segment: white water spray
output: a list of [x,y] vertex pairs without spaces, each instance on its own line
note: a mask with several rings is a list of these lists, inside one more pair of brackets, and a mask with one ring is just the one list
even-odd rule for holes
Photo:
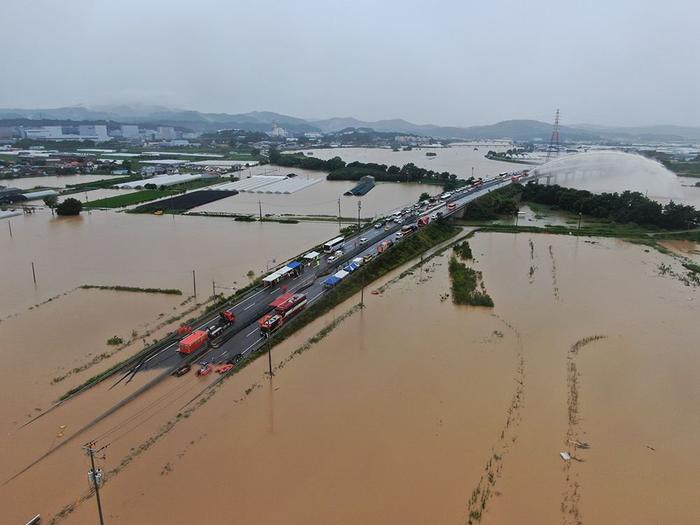
[[679,199],[683,197],[682,189],[676,175],[657,162],[639,155],[614,151],[596,151],[571,155],[556,159],[534,169],[537,175],[551,176],[550,182],[562,186],[588,190],[595,193],[608,192],[637,191],[659,200]]

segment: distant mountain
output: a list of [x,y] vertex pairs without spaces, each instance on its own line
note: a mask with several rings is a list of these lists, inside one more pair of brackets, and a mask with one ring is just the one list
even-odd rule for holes
[[[369,122],[346,117],[312,121],[310,122],[325,132],[334,132],[349,127],[374,129],[375,131],[407,133],[430,136],[441,139],[471,139],[478,140],[511,139],[521,141],[540,139],[544,141],[549,141],[553,125],[533,120],[510,120],[484,126],[460,127],[450,127],[431,125],[418,125],[399,119],[374,121]],[[600,137],[596,134],[589,131],[561,127],[561,134],[562,140],[594,140]]]
[[270,112],[252,112],[240,114],[206,113],[190,110],[173,109],[160,106],[134,105],[116,105],[89,107],[79,106],[45,109],[0,109],[0,119],[42,119],[82,121],[110,121],[148,125],[170,125],[189,128],[198,131],[212,131],[224,128],[238,128],[253,131],[270,131],[273,121],[291,132],[300,133],[320,130],[303,119]]
[[[452,127],[427,124],[415,124],[402,119],[392,119],[373,121],[364,121],[349,117],[338,117],[326,119],[305,119],[272,112],[258,111],[237,114],[219,113],[205,113],[197,111],[169,108],[164,106],[139,104],[123,104],[121,105],[75,106],[47,109],[0,109],[0,119],[18,119],[76,121],[107,121],[155,126],[160,125],[170,125],[200,131],[211,131],[232,128],[263,132],[270,131],[274,122],[292,133],[317,132],[333,133],[350,128],[368,128],[379,132],[406,133],[433,137],[437,139],[477,140],[510,139],[518,141],[550,140],[552,124],[533,120],[508,120],[489,125],[465,127]],[[583,124],[561,128],[561,141],[591,141],[602,140],[624,142],[669,142],[700,141],[700,127],[664,126],[630,127],[611,127]]]

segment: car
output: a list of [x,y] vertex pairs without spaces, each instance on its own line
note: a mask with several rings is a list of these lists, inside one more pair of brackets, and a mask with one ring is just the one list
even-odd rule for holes
[[397,240],[402,238],[404,234],[401,232],[397,232],[395,236],[395,237]]
[[433,220],[437,219],[437,213],[434,213],[430,215],[430,219]]
[[388,225],[386,226],[385,226],[384,230],[387,231],[388,231],[392,228]]
[[382,228],[384,224],[380,222],[378,222],[374,224],[374,228],[376,229],[380,229]]
[[363,237],[359,239],[359,244],[362,245],[366,244],[368,241],[368,239],[364,237]]
[[185,364],[174,371],[173,374],[174,376],[179,377],[183,376],[188,373],[191,369],[191,367],[189,364]]
[[337,259],[338,258],[334,255],[327,257],[327,261],[329,264],[335,262]]
[[237,364],[243,359],[243,355],[241,353],[237,353],[239,354],[236,354],[231,358],[226,361],[226,364],[236,365]]
[[364,262],[366,263],[370,261],[374,258],[374,254],[368,254],[363,257]]

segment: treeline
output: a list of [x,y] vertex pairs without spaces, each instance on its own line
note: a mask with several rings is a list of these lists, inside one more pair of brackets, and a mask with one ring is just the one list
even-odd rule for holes
[[467,204],[464,209],[464,219],[471,220],[493,220],[503,215],[514,215],[518,213],[521,188],[518,184],[512,184],[505,187],[493,191]]
[[324,160],[300,154],[280,154],[277,150],[271,149],[269,155],[270,163],[281,166],[330,172],[326,180],[337,180],[358,181],[364,176],[373,176],[377,182],[412,182],[442,184],[446,192],[473,182],[472,177],[466,180],[457,178],[457,175],[447,172],[439,172],[419,167],[411,163],[405,164],[402,168],[394,165],[389,166],[384,164],[355,162],[346,163],[338,157],[334,157],[328,160]]
[[635,223],[641,225],[653,226],[664,229],[683,229],[695,227],[700,220],[700,213],[691,206],[677,204],[672,201],[665,205],[660,204],[638,192],[607,193],[595,194],[585,190],[580,190],[554,185],[544,185],[530,182],[520,187],[522,191],[522,200],[553,206],[569,212],[580,213],[594,217],[611,220],[620,223]]

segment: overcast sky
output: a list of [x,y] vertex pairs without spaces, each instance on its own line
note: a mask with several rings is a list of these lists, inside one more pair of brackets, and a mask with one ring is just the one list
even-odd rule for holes
[[485,124],[512,118],[530,118],[551,121],[556,108],[561,107],[563,124],[586,123],[630,125],[661,124],[700,125],[700,35],[700,0],[541,0],[421,1],[351,0],[240,1],[189,0],[3,0],[0,9],[0,107],[43,108],[82,104],[142,103],[227,113],[267,110],[303,117],[353,116],[362,119],[403,118],[419,123],[454,125]]

